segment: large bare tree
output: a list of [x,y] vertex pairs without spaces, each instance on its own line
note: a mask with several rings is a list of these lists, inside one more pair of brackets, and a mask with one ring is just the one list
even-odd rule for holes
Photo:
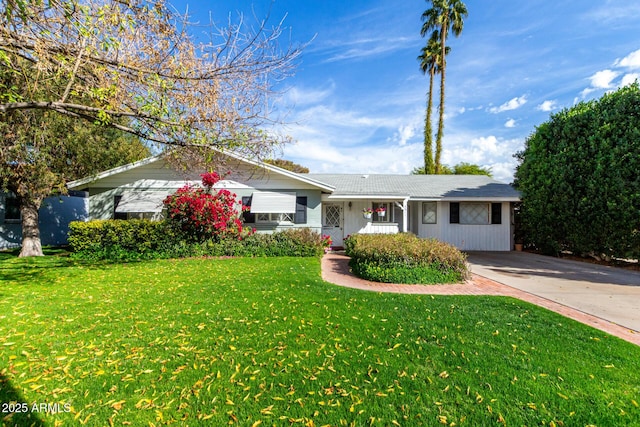
[[[47,155],[46,138],[32,126],[42,117],[54,114],[115,128],[161,146],[183,146],[212,147],[222,151],[231,150],[253,157],[266,155],[282,140],[264,131],[273,121],[272,112],[275,84],[292,72],[301,48],[288,43],[281,48],[282,21],[268,28],[266,19],[248,25],[241,16],[220,26],[212,22],[196,26],[163,1],[128,0],[0,0],[0,120],[6,124],[27,125],[22,134],[21,150],[16,149],[18,138],[3,138],[0,177],[3,189],[19,175],[5,176],[1,171],[12,169],[31,170],[38,165],[46,165],[46,159],[28,160]],[[23,243],[21,255],[42,255],[37,228],[37,210],[44,195],[60,185],[59,178],[53,177],[45,170],[37,170],[48,179],[37,180],[37,188],[31,188],[29,176],[23,176],[25,185],[12,185],[23,205]],[[12,158],[9,153],[21,151],[21,155]],[[11,133],[12,125],[2,127]]]

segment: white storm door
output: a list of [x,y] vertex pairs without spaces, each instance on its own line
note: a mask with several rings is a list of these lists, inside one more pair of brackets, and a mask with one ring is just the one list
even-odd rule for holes
[[323,234],[331,236],[332,241],[332,246],[342,246],[344,237],[343,230],[343,208],[342,204],[324,204],[323,209],[323,225],[322,230]]

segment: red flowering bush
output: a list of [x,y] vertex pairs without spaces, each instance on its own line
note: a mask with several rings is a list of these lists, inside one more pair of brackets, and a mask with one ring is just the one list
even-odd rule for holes
[[220,176],[214,172],[209,172],[201,175],[204,188],[187,185],[177,190],[175,194],[168,196],[164,201],[169,222],[191,238],[201,241],[212,238],[218,240],[230,237],[241,238],[252,233],[252,230],[243,229],[240,211],[249,209],[236,200],[237,195],[223,188],[213,193],[213,186],[220,180]]

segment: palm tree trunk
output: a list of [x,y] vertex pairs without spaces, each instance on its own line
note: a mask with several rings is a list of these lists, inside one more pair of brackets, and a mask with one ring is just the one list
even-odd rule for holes
[[22,248],[19,257],[38,256],[43,256],[39,227],[39,214],[38,210],[41,201],[26,201],[21,198],[20,201],[20,210],[22,218]]
[[431,122],[432,118],[433,90],[434,69],[432,68],[430,72],[430,80],[428,96],[426,116],[425,120],[424,137],[424,174],[432,174],[435,172],[433,156],[432,126]]
[[444,126],[444,116],[445,94],[445,83],[446,61],[446,48],[447,26],[443,25],[441,28],[441,38],[442,48],[440,72],[441,76],[440,87],[440,94],[439,117],[438,127],[436,139],[435,162],[435,173],[438,174],[442,173],[441,162],[442,142]]

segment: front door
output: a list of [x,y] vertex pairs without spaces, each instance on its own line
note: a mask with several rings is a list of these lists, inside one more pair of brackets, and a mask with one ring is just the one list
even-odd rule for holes
[[343,232],[343,208],[342,204],[324,204],[323,209],[323,225],[322,230],[323,234],[331,237],[332,241],[332,246],[343,246],[344,233]]

